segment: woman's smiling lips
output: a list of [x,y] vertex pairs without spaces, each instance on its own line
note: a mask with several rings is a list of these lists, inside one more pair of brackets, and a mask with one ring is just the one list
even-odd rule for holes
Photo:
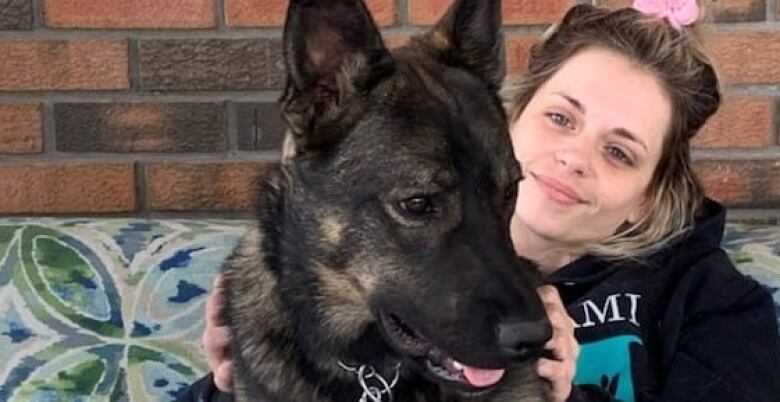
[[548,176],[539,175],[531,172],[532,176],[539,185],[543,192],[552,200],[560,204],[569,205],[584,203],[581,197],[570,187]]

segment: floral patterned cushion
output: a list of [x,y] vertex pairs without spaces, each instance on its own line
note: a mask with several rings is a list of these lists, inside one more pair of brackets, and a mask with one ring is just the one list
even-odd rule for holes
[[778,318],[778,323],[780,327],[780,225],[759,225],[729,224],[723,239],[722,246],[729,254],[732,260],[739,270],[762,284],[772,296],[775,304],[775,308]]
[[[208,371],[201,344],[203,306],[214,274],[250,223],[245,220],[215,220],[61,219],[0,218],[0,401],[172,401],[184,387]],[[731,224],[723,243],[741,270],[762,282],[780,305],[780,226],[752,226]]]
[[204,302],[214,274],[237,242],[248,221],[98,219],[94,220],[64,219],[0,220],[0,401],[172,401],[181,389],[208,371],[200,341]]

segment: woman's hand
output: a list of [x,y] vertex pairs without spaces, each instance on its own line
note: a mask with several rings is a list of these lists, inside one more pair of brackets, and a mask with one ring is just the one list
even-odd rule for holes
[[541,358],[537,364],[537,373],[550,382],[552,389],[552,397],[555,402],[565,402],[572,392],[572,383],[576,370],[576,365],[579,354],[579,344],[574,336],[574,329],[573,322],[566,310],[556,288],[550,285],[546,285],[538,288],[537,290],[543,302],[553,329],[553,336],[544,347],[552,352],[553,359]]
[[214,278],[213,290],[207,299],[205,313],[206,324],[202,339],[206,352],[208,363],[213,373],[214,383],[219,390],[227,393],[232,392],[232,365],[230,353],[230,336],[229,327],[220,325],[219,316],[224,304],[224,279],[220,273]]

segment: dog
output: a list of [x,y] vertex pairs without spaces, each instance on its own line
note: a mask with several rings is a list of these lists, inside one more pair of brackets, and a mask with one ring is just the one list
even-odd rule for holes
[[281,163],[261,186],[256,226],[248,232],[223,268],[226,302],[222,317],[230,329],[236,401],[298,402],[409,401],[480,401],[547,402],[550,388],[535,372],[535,364],[552,329],[535,290],[542,277],[532,263],[515,255],[508,230],[521,172],[510,145],[505,112],[497,95],[504,76],[500,1],[458,0],[430,31],[414,37],[404,46],[389,52],[364,4],[359,0],[291,0],[283,37],[287,81],[280,107],[289,128]]

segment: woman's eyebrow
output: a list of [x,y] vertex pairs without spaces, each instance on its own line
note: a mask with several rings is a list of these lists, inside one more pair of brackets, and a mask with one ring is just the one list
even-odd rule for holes
[[554,94],[562,97],[568,101],[568,102],[582,113],[585,114],[585,108],[580,101],[573,97],[569,95],[562,92],[555,92]]
[[625,138],[640,145],[644,148],[646,152],[649,152],[647,145],[643,142],[634,134],[630,131],[626,129],[621,127],[617,127],[612,131],[617,135],[621,137]]

